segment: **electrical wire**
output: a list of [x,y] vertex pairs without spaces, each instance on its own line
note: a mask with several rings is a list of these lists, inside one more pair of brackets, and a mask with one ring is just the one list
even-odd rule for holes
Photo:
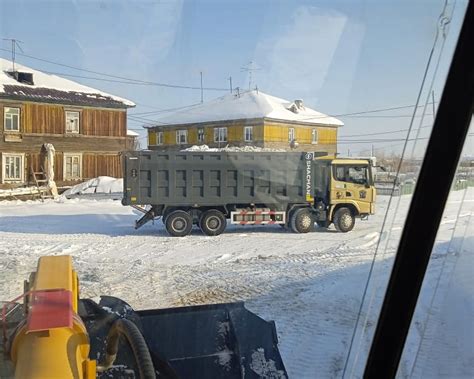
[[[15,53],[18,55],[31,59],[72,69],[90,73],[111,78],[124,80],[127,81],[126,84],[144,84],[165,87],[170,88],[185,89],[200,90],[225,91],[229,91],[229,88],[207,87],[184,85],[154,82],[114,75],[109,74],[92,70],[85,69],[61,63],[45,59],[22,53]],[[88,79],[98,80],[102,80],[106,81],[105,79],[89,77]],[[0,48],[1,52],[2,51],[10,52],[10,50],[4,48]],[[70,74],[57,74],[59,75],[70,76],[75,76]]]

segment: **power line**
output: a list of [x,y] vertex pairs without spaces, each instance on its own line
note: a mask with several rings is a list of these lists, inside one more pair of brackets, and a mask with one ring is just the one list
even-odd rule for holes
[[[32,59],[72,69],[90,73],[103,76],[128,81],[123,84],[134,84],[130,82],[138,83],[158,86],[170,88],[201,90],[200,86],[195,86],[181,85],[165,83],[154,82],[114,75],[109,74],[92,70],[85,69],[41,58],[22,53],[15,53],[18,55]],[[204,90],[223,91],[227,92],[227,88],[207,87],[202,89]],[[105,79],[91,77],[87,79],[103,80]],[[10,52],[8,49],[0,48],[0,50]],[[59,75],[70,76],[74,76],[69,74],[57,74]]]
[[[409,129],[402,129],[398,130],[372,133],[361,134],[347,135],[341,136],[341,138],[345,138],[356,137],[367,136],[380,135],[391,134],[409,131]],[[431,125],[427,125],[420,127],[421,128],[430,128],[433,126]]]
[[133,113],[129,114],[135,116],[138,115],[149,115],[159,113],[164,113],[173,111],[178,110],[194,107],[201,104],[202,103],[196,103],[192,104],[184,106],[171,108],[165,109],[158,109],[160,110],[145,112]]

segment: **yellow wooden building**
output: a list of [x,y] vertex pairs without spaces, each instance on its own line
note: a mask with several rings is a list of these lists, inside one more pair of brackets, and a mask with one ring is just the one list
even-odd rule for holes
[[231,94],[215,100],[192,107],[185,108],[180,111],[164,117],[160,118],[154,126],[148,127],[148,148],[154,150],[182,149],[195,145],[207,145],[211,147],[242,146],[248,145],[269,148],[282,149],[290,151],[312,151],[325,152],[329,155],[334,155],[337,151],[337,136],[338,130],[343,124],[340,120],[323,114],[305,106],[302,100],[289,101],[271,96],[255,90],[238,94]]

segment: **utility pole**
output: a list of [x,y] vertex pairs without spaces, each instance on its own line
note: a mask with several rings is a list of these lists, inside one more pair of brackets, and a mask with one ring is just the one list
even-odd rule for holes
[[20,43],[24,43],[23,42],[17,39],[13,38],[3,38],[3,40],[7,41],[11,41],[11,47],[12,61],[13,71],[15,71],[15,66],[16,52],[16,48],[17,46],[22,53],[23,51],[23,50],[20,45]]
[[201,95],[201,103],[203,103],[203,74],[201,70],[200,75],[200,79]]
[[231,75],[228,79],[230,83],[230,93],[234,92],[233,91],[232,82],[232,77]]

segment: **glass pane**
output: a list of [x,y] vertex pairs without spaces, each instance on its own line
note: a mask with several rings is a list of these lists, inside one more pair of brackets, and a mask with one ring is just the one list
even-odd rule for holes
[[474,199],[473,130],[472,122],[470,129],[439,229],[435,244],[425,277],[398,373],[398,378],[467,378],[472,376],[474,357]]
[[[21,120],[39,127],[41,141],[47,128],[79,132],[79,123],[89,135],[53,137],[63,179],[87,176],[94,180],[75,188],[82,199],[31,205],[0,204],[0,300],[10,300],[22,294],[22,282],[34,271],[39,255],[71,254],[81,284],[80,297],[117,296],[135,310],[186,307],[244,301],[247,309],[262,319],[276,321],[268,335],[277,336],[244,353],[235,346],[235,330],[249,331],[246,325],[229,326],[226,320],[205,330],[213,315],[189,331],[181,324],[148,334],[170,333],[154,346],[153,356],[161,356],[174,369],[194,361],[222,371],[202,373],[189,368],[178,377],[227,377],[234,372],[262,377],[319,378],[361,378],[381,302],[396,251],[467,4],[466,0],[314,1],[236,1],[69,1],[0,1],[0,36],[24,40],[16,51],[15,69],[33,73],[34,86],[17,81],[8,50],[0,61],[0,82],[12,85],[1,94],[3,104],[24,104],[25,119],[12,107],[5,107],[5,130],[17,130]],[[7,178],[26,173],[31,162],[1,157]],[[130,151],[138,160],[122,165],[121,151],[134,150],[126,129],[138,132],[142,152]],[[418,347],[411,348],[402,373],[432,372],[413,360]],[[6,135],[9,152],[22,152],[31,137]],[[90,333],[93,358],[103,363],[105,344]],[[198,347],[214,347],[199,354],[185,350],[198,332]],[[271,352],[260,346],[277,346],[285,371]],[[168,356],[163,341],[184,354]],[[142,207],[138,209],[108,199],[115,197]],[[261,336],[264,324],[252,329],[252,339]],[[375,180],[366,188],[359,188],[369,175]],[[128,376],[120,360],[113,367]],[[355,160],[368,169],[354,170]],[[34,252],[17,242],[27,240]],[[44,96],[40,101],[20,93]],[[40,143],[30,153],[40,156]],[[68,104],[57,104],[56,94]],[[66,110],[83,108],[80,114]],[[195,312],[187,325],[198,319]],[[149,212],[143,220],[139,210]],[[428,356],[424,346],[419,356]],[[3,41],[7,51],[11,41]],[[83,151],[82,158],[71,155]]]

